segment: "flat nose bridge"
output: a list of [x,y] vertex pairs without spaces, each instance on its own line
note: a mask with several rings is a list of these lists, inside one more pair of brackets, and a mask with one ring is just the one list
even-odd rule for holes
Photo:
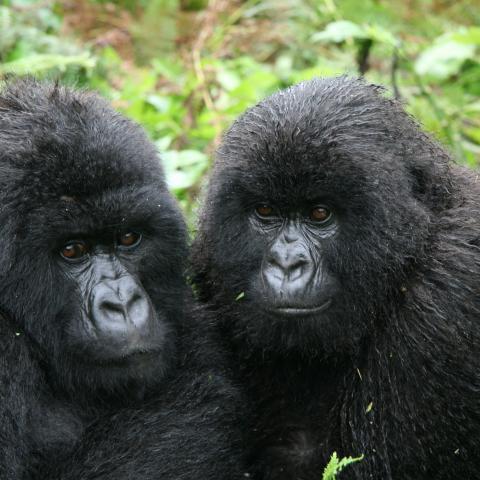
[[112,280],[105,280],[104,283],[107,288],[113,293],[112,298],[115,298],[118,304],[126,307],[130,303],[131,299],[135,296],[137,288],[136,283],[129,277],[122,277]]
[[282,233],[283,238],[286,243],[290,243],[294,242],[298,240],[300,236],[298,229],[298,226],[289,223],[284,229]]
[[98,254],[96,259],[95,266],[95,276],[97,279],[97,281],[110,280],[114,280],[119,278],[125,273],[121,266],[120,262],[116,259],[114,255],[105,254]]

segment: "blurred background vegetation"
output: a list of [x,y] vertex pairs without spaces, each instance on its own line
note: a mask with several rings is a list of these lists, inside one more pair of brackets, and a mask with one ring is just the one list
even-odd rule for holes
[[362,74],[370,81],[385,84],[392,94],[404,100],[408,109],[430,131],[449,147],[457,161],[474,167],[480,165],[480,6],[477,0],[231,0],[60,0],[0,0],[0,76],[31,74],[97,90],[112,102],[114,106],[143,125],[162,153],[169,182],[191,221],[195,217],[196,198],[222,133],[238,114],[271,92],[306,79],[343,73]]

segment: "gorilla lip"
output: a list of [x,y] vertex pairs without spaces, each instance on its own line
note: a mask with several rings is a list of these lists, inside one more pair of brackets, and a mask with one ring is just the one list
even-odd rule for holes
[[137,350],[115,357],[100,359],[97,363],[102,366],[109,367],[120,366],[135,365],[133,364],[148,362],[160,355],[161,350]]
[[311,315],[322,312],[328,308],[333,301],[330,299],[319,306],[313,307],[299,307],[291,306],[279,307],[273,308],[269,310],[270,312],[286,316],[304,316]]

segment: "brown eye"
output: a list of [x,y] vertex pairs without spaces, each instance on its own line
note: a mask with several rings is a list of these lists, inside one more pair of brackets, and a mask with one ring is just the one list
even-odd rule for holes
[[273,213],[273,208],[266,204],[260,204],[262,205],[258,205],[255,210],[256,210],[257,215],[261,217],[268,217],[272,215]]
[[139,244],[141,240],[141,236],[139,233],[135,232],[131,231],[133,232],[127,232],[119,236],[118,243],[120,245],[128,248],[133,247]]
[[331,211],[328,209],[324,207],[320,206],[316,206],[311,210],[310,215],[310,219],[313,221],[320,223],[324,223],[330,219],[331,215]]
[[87,247],[85,243],[76,241],[74,242],[70,242],[65,245],[60,252],[62,257],[68,260],[76,260],[82,258],[87,252]]

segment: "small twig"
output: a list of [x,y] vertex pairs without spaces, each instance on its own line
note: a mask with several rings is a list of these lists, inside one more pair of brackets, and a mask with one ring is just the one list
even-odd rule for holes
[[391,81],[392,87],[394,94],[394,98],[398,100],[402,98],[401,97],[400,91],[398,85],[397,74],[399,66],[399,55],[398,48],[394,47],[392,56],[391,73]]
[[373,39],[368,38],[358,41],[357,60],[358,69],[361,76],[363,76],[369,69],[369,57],[371,48],[373,44]]

